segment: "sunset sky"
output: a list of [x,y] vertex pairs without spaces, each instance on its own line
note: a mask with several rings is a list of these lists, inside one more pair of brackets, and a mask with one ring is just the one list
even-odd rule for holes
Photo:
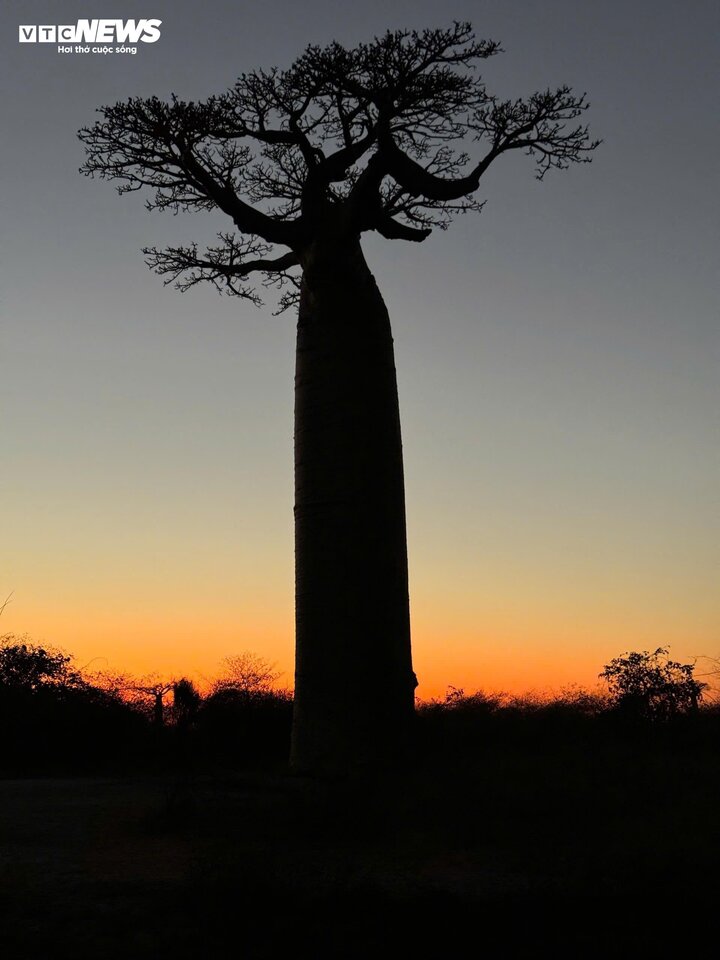
[[[3,156],[0,172],[2,200],[0,391],[3,460],[0,601],[12,591],[0,628],[70,650],[80,661],[143,673],[213,675],[222,657],[249,649],[277,662],[289,686],[293,668],[293,488],[292,473],[294,317],[274,315],[272,294],[263,310],[199,287],[182,296],[146,270],[140,247],[208,239],[223,222],[211,216],[146,213],[141,195],[119,198],[112,185],[77,175],[84,153],[75,131],[93,120],[96,106],[137,95],[196,99],[225,90],[242,70],[288,64],[310,43],[366,41],[389,28],[445,26],[453,19],[472,19],[478,35],[500,40],[506,52],[483,65],[490,90],[509,98],[564,83],[589,94],[591,129],[604,140],[593,163],[536,181],[527,157],[501,158],[480,183],[486,207],[419,245],[365,236],[365,253],[387,302],[394,328],[405,454],[413,641],[420,696],[440,695],[448,685],[521,691],[594,684],[604,662],[626,650],[669,646],[674,657],[720,656],[720,522],[717,125],[719,7],[709,0],[486,0],[372,0],[355,4],[326,0],[97,2],[6,0],[0,12]],[[133,56],[60,55],[53,44],[17,44],[18,24],[60,24],[87,17],[162,18],[162,37]]]

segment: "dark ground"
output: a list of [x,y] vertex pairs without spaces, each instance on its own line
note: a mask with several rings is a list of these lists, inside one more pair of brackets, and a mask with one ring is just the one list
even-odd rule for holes
[[276,958],[290,949],[310,957],[367,957],[392,956],[443,956],[500,947],[503,952],[552,945],[552,955],[669,956],[676,937],[683,957],[715,943],[720,841],[720,777],[715,724],[627,728],[538,718],[467,736],[462,729],[433,728],[410,773],[343,784],[318,784],[287,776],[282,770],[252,772],[220,768],[98,778],[0,780],[0,943],[2,957],[221,957]]

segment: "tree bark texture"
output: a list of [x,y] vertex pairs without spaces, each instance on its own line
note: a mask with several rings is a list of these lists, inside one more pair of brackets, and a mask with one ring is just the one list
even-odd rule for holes
[[405,750],[413,715],[415,678],[411,660],[405,509],[401,436],[393,343],[387,309],[357,242],[316,244],[305,258],[297,335],[295,406],[296,677],[291,763],[295,772],[337,777],[395,762]]

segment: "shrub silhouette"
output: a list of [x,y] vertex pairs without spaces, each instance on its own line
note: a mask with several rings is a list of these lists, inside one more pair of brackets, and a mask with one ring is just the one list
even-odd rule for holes
[[89,771],[106,768],[121,760],[136,756],[141,746],[144,722],[118,697],[89,683],[72,664],[72,657],[59,650],[34,644],[27,638],[8,634],[0,639],[0,723],[3,735],[0,751],[0,769],[16,773]]
[[212,756],[215,760],[236,765],[275,763],[286,760],[292,719],[292,695],[286,690],[246,690],[227,685],[217,687],[203,702],[198,711],[196,725],[199,751],[206,756]]
[[653,652],[629,652],[610,661],[599,676],[606,681],[614,704],[619,710],[632,717],[654,720],[668,720],[684,714],[696,713],[707,684],[693,679],[694,664],[684,664],[668,659],[668,648],[658,648]]
[[0,689],[26,693],[35,693],[43,687],[51,686],[59,689],[65,687],[77,687],[83,684],[80,674],[70,668],[71,657],[58,650],[36,646],[27,636],[18,637],[13,634],[6,634],[0,640]]

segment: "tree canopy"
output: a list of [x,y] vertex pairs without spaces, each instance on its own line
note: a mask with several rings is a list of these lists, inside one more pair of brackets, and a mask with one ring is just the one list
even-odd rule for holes
[[4,688],[9,690],[33,693],[44,687],[67,688],[80,688],[84,686],[84,681],[79,672],[70,666],[72,658],[61,651],[36,645],[27,636],[19,637],[13,634],[6,634],[0,638],[0,689]]
[[422,242],[434,228],[445,228],[455,213],[481,209],[483,203],[474,196],[483,174],[500,155],[523,150],[533,158],[537,178],[577,162],[589,162],[597,144],[579,119],[588,106],[585,95],[576,96],[567,85],[535,93],[526,99],[504,100],[489,92],[476,66],[502,51],[497,41],[477,40],[469,23],[456,22],[449,29],[394,30],[349,50],[336,42],[324,47],[312,45],[287,69],[256,70],[241,75],[231,90],[203,101],[135,97],[100,109],[101,119],[78,133],[88,150],[83,173],[120,181],[120,194],[148,188],[147,208],[153,210],[221,210],[235,227],[217,234],[218,243],[201,252],[196,244],[145,249],[148,265],[183,291],[204,280],[222,291],[260,303],[258,291],[247,282],[251,274],[284,288],[283,307],[293,301],[298,281],[296,267],[305,265],[308,248],[320,232],[332,236],[356,236],[372,230],[386,238]]
[[650,719],[667,719],[696,710],[708,684],[694,679],[695,664],[685,664],[668,659],[668,648],[658,648],[654,651],[629,652],[610,661],[599,676],[607,682],[610,693],[617,706],[632,714]]

